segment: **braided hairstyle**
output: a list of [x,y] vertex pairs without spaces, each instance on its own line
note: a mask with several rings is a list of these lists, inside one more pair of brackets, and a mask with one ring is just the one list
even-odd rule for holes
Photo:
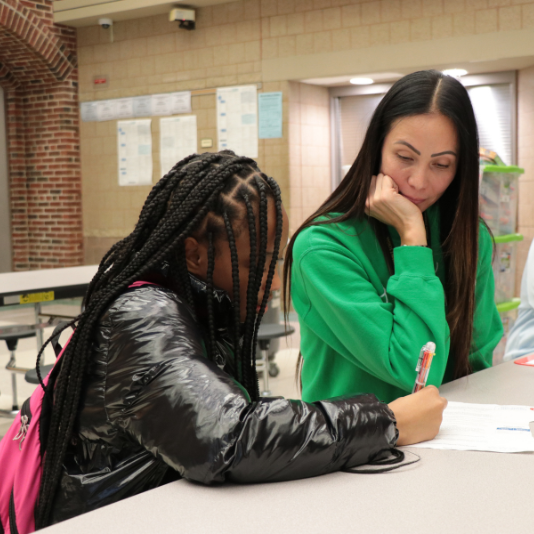
[[[207,351],[210,359],[217,361],[213,296],[213,276],[216,258],[215,245],[221,238],[227,240],[231,255],[233,287],[233,338],[236,379],[245,387],[254,402],[259,395],[255,364],[257,331],[265,309],[275,271],[282,233],[282,207],[280,190],[276,182],[262,173],[252,159],[237,156],[230,151],[189,156],[175,165],[152,189],[142,209],[137,225],[131,234],[113,246],[103,258],[84,298],[84,311],[76,318],[77,326],[63,353],[60,373],[54,386],[46,387],[41,383],[49,399],[53,398],[53,408],[47,433],[48,438],[38,503],[36,509],[36,529],[44,528],[50,524],[52,508],[62,471],[63,461],[74,429],[87,368],[92,356],[92,342],[101,317],[111,303],[133,283],[149,273],[157,270],[164,264],[169,266],[167,278],[191,307],[195,311],[190,277],[187,270],[184,241],[191,235],[208,243]],[[240,325],[240,297],[238,255],[236,240],[243,227],[248,227],[251,250],[251,268],[248,282],[245,324]],[[260,312],[257,314],[257,301],[265,269],[268,221],[268,197],[274,201],[276,210],[276,229],[274,251],[268,270],[266,285]],[[38,354],[37,368],[44,349],[50,338]]]

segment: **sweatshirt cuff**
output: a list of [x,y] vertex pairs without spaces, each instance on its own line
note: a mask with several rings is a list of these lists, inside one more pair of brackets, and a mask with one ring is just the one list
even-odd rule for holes
[[428,247],[410,246],[399,246],[394,249],[394,261],[395,275],[408,274],[417,276],[430,277],[435,276],[435,274],[432,250]]

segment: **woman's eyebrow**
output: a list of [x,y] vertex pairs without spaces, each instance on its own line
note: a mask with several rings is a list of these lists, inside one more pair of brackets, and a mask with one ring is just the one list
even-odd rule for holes
[[447,154],[455,155],[453,156],[457,157],[457,155],[454,151],[450,151],[450,150],[448,151],[444,151],[439,153],[433,154],[432,153],[431,157],[435,157]]
[[398,140],[400,141],[397,141],[393,144],[401,144],[406,146],[416,153],[417,155],[421,155],[420,151],[407,142],[402,140]]
[[[405,141],[401,140],[394,142],[394,144],[401,144],[406,146],[416,153],[416,154],[421,155],[420,151],[418,150],[409,143]],[[443,155],[450,154],[456,157],[457,157],[457,155],[454,151],[448,150],[449,151],[445,151],[438,153],[432,154],[431,157],[437,157]]]

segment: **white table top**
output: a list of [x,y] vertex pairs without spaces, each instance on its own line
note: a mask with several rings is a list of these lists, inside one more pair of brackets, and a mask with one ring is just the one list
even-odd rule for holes
[[99,265],[83,266],[52,269],[6,273],[0,274],[0,297],[7,295],[22,294],[34,292],[56,290],[76,286],[88,285],[96,273]]
[[[534,530],[534,513],[529,495],[534,483],[534,455],[530,453],[516,454],[412,449],[423,458],[419,463],[389,473],[368,475],[338,473],[310,479],[281,483],[208,487],[183,481],[178,481],[46,529],[51,534],[88,534],[98,533],[129,534],[133,532],[245,534],[346,533],[385,534],[498,533],[531,534]],[[483,403],[534,405],[534,369],[509,362],[443,386],[440,391],[450,400]]]

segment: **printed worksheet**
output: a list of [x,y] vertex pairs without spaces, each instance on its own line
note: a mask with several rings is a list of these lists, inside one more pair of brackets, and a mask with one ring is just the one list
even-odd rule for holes
[[449,401],[447,407],[444,412],[443,421],[438,435],[432,440],[409,446],[411,447],[456,450],[465,450],[503,452],[519,452],[534,451],[534,437],[531,430],[534,425],[534,407],[528,406],[462,403]]
[[240,155],[254,158],[258,156],[258,135],[257,90],[255,85],[217,88],[217,118],[218,146],[219,150],[229,149]]
[[197,123],[195,114],[186,116],[174,117],[160,119],[160,153],[161,175],[165,174],[178,162],[187,156],[197,152]]
[[116,100],[103,100],[97,102],[97,121],[103,121],[114,120],[116,117],[116,104],[117,106]]
[[133,106],[133,98],[124,98],[120,99],[115,99],[116,105],[116,110],[115,108],[116,115],[115,119],[129,119],[134,117]]
[[118,121],[117,127],[119,182],[119,186],[148,185],[152,185],[152,149],[151,126],[151,119],[143,119],[139,120]]

